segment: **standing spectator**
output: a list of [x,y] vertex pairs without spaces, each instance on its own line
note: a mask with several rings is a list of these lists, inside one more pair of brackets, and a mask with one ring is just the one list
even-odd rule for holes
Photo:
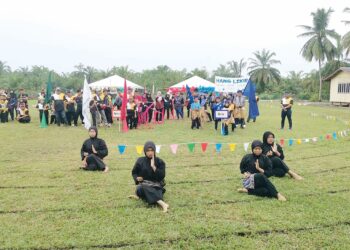
[[181,117],[182,120],[184,116],[183,113],[184,100],[182,96],[180,96],[180,92],[177,92],[176,95],[174,102],[175,109],[177,118],[178,120]]
[[64,103],[65,95],[62,93],[60,88],[56,88],[56,90],[55,94],[52,95],[53,103],[54,101],[54,107],[56,122],[59,127],[62,124],[60,123],[68,124],[65,113],[65,107]]
[[72,124],[72,121],[74,121],[75,115],[75,103],[74,99],[70,90],[69,89],[66,93],[65,99],[66,109],[66,114],[67,122],[69,126],[75,126],[75,124]]
[[281,129],[284,129],[285,119],[287,115],[289,126],[289,130],[292,130],[292,111],[291,109],[293,104],[293,100],[290,94],[286,93],[282,99],[281,102],[282,109],[281,112]]
[[75,103],[77,104],[76,111],[74,118],[74,125],[77,126],[78,126],[78,122],[79,116],[83,125],[84,123],[84,118],[82,112],[82,103],[83,99],[82,97],[82,93],[81,89],[78,89],[76,94],[73,99],[74,99]]
[[157,121],[162,121],[164,117],[163,118],[164,114],[164,97],[163,99],[162,95],[160,91],[157,92],[155,108],[156,108],[156,121],[159,122]]
[[[10,115],[12,121],[14,121],[14,120],[17,115],[17,105],[18,101],[16,100],[18,100],[16,95],[12,89],[9,94],[8,103],[8,111]],[[15,116],[15,112],[16,110],[16,114]]]

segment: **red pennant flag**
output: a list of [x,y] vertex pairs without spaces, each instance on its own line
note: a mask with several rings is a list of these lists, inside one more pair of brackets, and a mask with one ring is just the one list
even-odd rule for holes
[[331,139],[331,135],[329,134],[327,134],[326,137],[327,140],[330,140]]
[[281,138],[280,140],[280,144],[283,148],[285,142],[283,138]]
[[126,112],[127,100],[127,86],[126,79],[124,79],[124,90],[122,102],[121,111],[122,128],[123,133],[124,132],[128,132],[128,127],[126,119]]
[[208,144],[209,143],[201,143],[201,146],[202,152],[205,152],[207,148]]

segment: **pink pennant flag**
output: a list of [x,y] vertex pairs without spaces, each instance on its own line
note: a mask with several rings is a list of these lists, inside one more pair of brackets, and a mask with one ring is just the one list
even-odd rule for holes
[[179,144],[171,144],[170,147],[172,153],[175,154],[177,153],[178,145]]
[[280,140],[280,145],[283,147],[285,143],[285,141],[282,137]]

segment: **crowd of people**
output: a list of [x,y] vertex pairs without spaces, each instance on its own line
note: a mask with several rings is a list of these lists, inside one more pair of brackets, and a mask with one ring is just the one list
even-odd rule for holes
[[[162,123],[166,120],[173,119],[184,119],[186,116],[192,120],[191,129],[197,129],[202,128],[205,122],[213,122],[215,130],[218,130],[218,125],[221,124],[221,131],[223,135],[228,135],[229,131],[234,132],[235,128],[239,127],[243,129],[246,127],[246,122],[256,121],[256,116],[246,118],[246,98],[240,90],[235,93],[199,93],[195,91],[191,94],[178,91],[169,91],[163,94],[159,90],[154,97],[147,91],[141,92],[129,88],[127,92],[126,114],[126,118],[129,129],[137,129],[141,124],[153,123]],[[47,124],[53,124],[69,126],[78,126],[78,122],[84,125],[83,106],[83,95],[80,89],[76,90],[74,94],[72,90],[64,91],[57,87],[48,99],[44,89],[38,94],[36,108],[39,113],[40,123],[44,117]],[[89,104],[89,108],[92,125],[98,127],[105,126],[110,128],[113,123],[113,110],[119,110],[122,108],[123,94],[109,89],[103,89],[101,90],[92,90],[91,100]],[[3,123],[16,120],[22,123],[28,123],[32,120],[29,114],[28,96],[23,89],[19,89],[18,96],[13,90],[9,91],[0,90],[0,122]],[[285,94],[281,101],[281,128],[283,130],[286,116],[288,119],[289,129],[292,130],[292,111],[293,99],[289,94]],[[227,116],[218,116],[218,111],[226,111]],[[256,95],[256,104],[260,100]]]

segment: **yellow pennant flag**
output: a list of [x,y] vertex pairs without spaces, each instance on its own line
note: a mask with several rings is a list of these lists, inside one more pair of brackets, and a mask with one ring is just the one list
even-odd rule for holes
[[297,144],[301,144],[302,143],[301,139],[297,139]]
[[229,144],[229,147],[231,152],[235,151],[236,145],[237,144]]
[[141,145],[137,145],[136,148],[137,153],[140,155],[141,155],[143,150],[143,146]]

